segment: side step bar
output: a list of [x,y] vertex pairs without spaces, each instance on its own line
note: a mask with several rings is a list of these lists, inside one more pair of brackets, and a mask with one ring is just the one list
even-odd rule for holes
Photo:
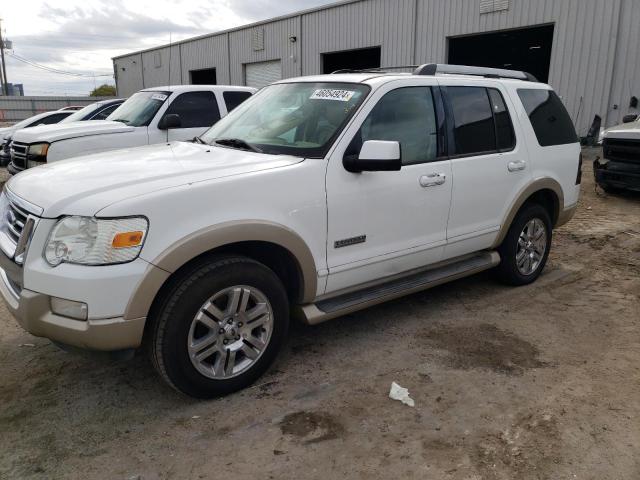
[[408,275],[388,282],[319,301],[313,304],[302,305],[299,311],[305,323],[313,325],[378,304],[416,292],[427,289],[495,267],[500,263],[500,255],[495,251],[490,252],[482,252],[476,255],[435,268]]

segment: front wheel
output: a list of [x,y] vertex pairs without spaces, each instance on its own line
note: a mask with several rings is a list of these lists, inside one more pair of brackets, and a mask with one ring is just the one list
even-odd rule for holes
[[496,269],[497,278],[506,284],[518,286],[528,284],[536,280],[544,268],[550,251],[552,236],[552,226],[549,214],[545,208],[538,204],[529,204],[520,210],[513,222],[503,242],[498,249],[501,257],[501,263]]
[[275,358],[287,333],[289,321],[289,311],[286,291],[276,274],[266,266],[245,257],[219,257],[203,261],[177,279],[163,304],[153,319],[151,358],[157,370],[166,382],[183,393],[200,398],[209,398],[234,392],[251,384],[263,374]]

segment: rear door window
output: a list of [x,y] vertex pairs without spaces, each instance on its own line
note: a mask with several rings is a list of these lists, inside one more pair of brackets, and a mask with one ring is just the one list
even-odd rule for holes
[[172,114],[176,114],[180,116],[181,122],[181,128],[186,128],[209,127],[216,123],[221,118],[216,98],[214,93],[209,91],[199,91],[195,92],[188,92],[180,94],[170,105],[164,115]]
[[449,86],[444,89],[451,108],[452,115],[455,151],[450,153],[454,156],[461,156],[480,155],[497,151],[496,138],[496,133],[492,109],[485,87]]
[[562,102],[555,92],[551,90],[537,89],[518,89],[518,94],[529,117],[539,144],[544,147],[557,145],[570,144],[578,142],[576,131],[572,121]]
[[251,92],[243,91],[226,91],[222,93],[227,108],[227,112],[230,112],[247,99],[253,94]]
[[499,151],[507,151],[512,150],[515,146],[515,135],[511,119],[503,97],[499,90],[491,88],[488,91],[495,121],[497,147]]

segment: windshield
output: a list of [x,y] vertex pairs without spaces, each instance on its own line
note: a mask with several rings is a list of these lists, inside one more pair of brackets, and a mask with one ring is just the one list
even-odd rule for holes
[[67,123],[71,122],[80,121],[86,116],[93,112],[98,106],[97,102],[92,104],[88,105],[81,109],[76,111],[72,114],[64,119],[60,123]]
[[118,121],[130,126],[147,126],[151,121],[159,109],[172,92],[150,91],[142,91],[133,95],[105,119],[107,120]]
[[359,84],[323,82],[325,83],[289,83],[270,85],[240,105],[203,135],[201,139],[210,144],[216,143],[233,148],[251,149],[271,154],[285,154],[313,158],[323,158],[335,138],[362,102],[370,90],[368,86]]

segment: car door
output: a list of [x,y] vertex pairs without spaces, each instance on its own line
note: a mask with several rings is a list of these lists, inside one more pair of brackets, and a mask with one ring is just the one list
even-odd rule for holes
[[166,140],[169,141],[180,140],[185,141],[201,135],[209,128],[221,118],[220,110],[215,94],[211,91],[193,91],[179,94],[167,108],[163,115],[175,114],[179,115],[181,122],[181,127],[165,130]]
[[490,247],[495,240],[506,212],[519,191],[526,185],[531,174],[527,163],[528,157],[524,143],[516,140],[521,137],[519,127],[510,111],[514,111],[508,96],[494,83],[466,85],[450,83],[442,87],[449,126],[449,148],[453,180],[451,211],[447,229],[448,244],[445,253],[445,258],[455,257]]
[[[373,93],[330,155],[326,181],[328,213],[328,233],[327,256],[328,268],[327,293],[395,275],[439,261],[443,254],[451,193],[450,161],[442,156],[442,112],[439,93],[434,79],[392,81]],[[400,171],[351,173],[343,167],[344,156],[357,155],[366,140],[399,141],[401,149],[402,167]]]

